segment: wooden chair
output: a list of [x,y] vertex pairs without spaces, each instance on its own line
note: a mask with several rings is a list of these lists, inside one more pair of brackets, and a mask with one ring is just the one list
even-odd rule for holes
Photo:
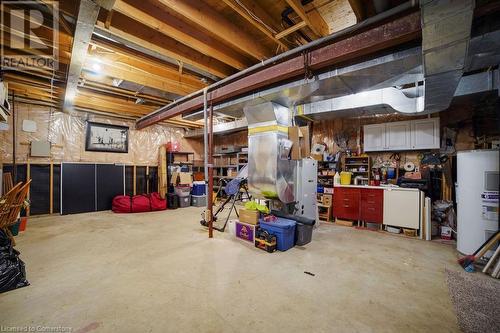
[[5,202],[2,209],[0,219],[0,229],[3,229],[12,241],[12,246],[15,246],[15,241],[13,236],[8,227],[14,225],[17,221],[19,215],[29,191],[31,180],[30,180],[18,188],[19,184],[11,190],[14,193],[9,194],[9,198]]
[[3,184],[2,193],[5,194],[9,192],[13,187],[13,181],[12,176],[10,172],[8,172],[3,174],[3,178],[2,183]]

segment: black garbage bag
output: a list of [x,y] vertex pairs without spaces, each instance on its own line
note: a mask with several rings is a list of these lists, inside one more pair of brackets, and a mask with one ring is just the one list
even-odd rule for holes
[[25,264],[19,257],[19,252],[12,247],[11,241],[7,234],[2,230],[0,230],[0,293],[30,285],[26,279]]

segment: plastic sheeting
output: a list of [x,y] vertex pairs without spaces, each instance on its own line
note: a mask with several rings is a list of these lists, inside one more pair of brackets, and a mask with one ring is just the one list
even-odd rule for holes
[[[15,106],[17,135],[16,160],[21,163],[29,160],[34,163],[45,163],[51,161],[78,162],[119,163],[141,165],[158,165],[158,148],[161,144],[165,144],[169,141],[177,141],[181,143],[181,150],[188,151],[197,151],[197,155],[202,152],[202,143],[193,142],[184,139],[184,129],[169,127],[157,124],[142,130],[136,130],[134,121],[114,119],[96,115],[81,113],[70,115],[66,113],[51,111],[51,107],[36,106],[17,102]],[[85,151],[86,125],[87,121],[125,126],[129,126],[129,153],[116,153],[94,152]],[[12,159],[12,117],[9,117],[9,131],[0,131],[0,158],[3,163],[10,163]],[[30,141],[47,140],[51,142],[51,158],[40,158],[30,157]],[[22,131],[22,122],[26,119],[35,121],[37,125],[37,132],[30,133]]]

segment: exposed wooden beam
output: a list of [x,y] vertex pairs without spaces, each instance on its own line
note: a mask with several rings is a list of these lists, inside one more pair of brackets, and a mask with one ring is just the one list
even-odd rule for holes
[[[183,21],[168,13],[151,3],[147,2],[138,3],[136,7],[129,4],[122,0],[117,0],[114,10],[115,10],[135,20],[196,50],[203,54],[217,59],[238,70],[249,67],[252,63],[236,52],[218,41],[190,25],[185,24]],[[153,13],[159,13],[155,17]]]
[[[183,70],[180,74],[176,65],[162,61],[154,57],[146,55],[119,44],[107,40],[94,37],[90,44],[109,53],[114,53],[115,55],[120,56],[121,61],[125,61],[129,64],[147,71],[151,71],[152,73],[159,68],[161,71],[161,75],[164,75],[175,80],[182,81],[203,87],[205,85],[200,83],[203,76],[193,74],[192,72]],[[182,63],[184,68],[184,63],[178,60],[177,64]]]
[[300,29],[307,26],[306,22],[302,21],[288,28],[277,34],[276,34],[275,38],[279,39],[283,38]]
[[[109,29],[105,29],[103,22],[98,22],[97,25],[108,32],[113,36],[117,36],[123,40],[129,41],[135,44],[140,45],[145,48],[193,66],[221,78],[225,77],[234,73],[234,69],[215,59],[207,56],[167,36],[160,34],[155,30],[143,25],[137,24],[134,25],[134,21],[120,13],[115,13],[111,25]],[[133,25],[134,29],[129,28]]]
[[260,23],[256,21],[253,17],[249,15],[247,11],[242,8],[232,0],[223,0],[224,3],[231,8],[241,16],[265,35],[276,43],[284,50],[289,50],[288,46],[279,40],[279,38],[275,37],[271,31]]
[[[179,95],[185,95],[200,89],[194,86],[178,81],[166,78],[137,69],[131,66],[111,62],[106,60],[107,59],[101,56],[102,70],[101,74],[114,78],[136,83],[145,86],[167,92],[170,92]],[[83,69],[90,72],[94,72],[92,60],[87,60]]]
[[201,0],[159,0],[160,2],[176,12],[209,31],[231,45],[235,48],[249,55],[258,60],[262,60],[271,57],[272,53],[268,50],[260,43],[236,27],[227,19]]
[[[145,47],[141,44],[126,39],[121,36],[112,33],[107,29],[104,28],[99,24],[94,27],[95,34],[93,38],[100,41],[107,40],[105,41],[113,40],[113,44],[118,46],[122,49],[125,49],[135,53],[139,57],[147,58],[176,67],[178,64],[179,60],[171,57],[163,53]],[[204,77],[212,81],[216,81],[220,78],[211,73],[198,67],[183,62],[184,68],[188,72],[195,76],[200,78]]]
[[302,6],[300,0],[285,0],[289,5],[307,25],[319,38],[325,36],[324,30],[325,29],[321,27],[327,25],[319,14],[314,19],[314,21],[312,21]]
[[152,104],[161,105],[169,104],[172,101],[170,100],[159,97],[127,90],[119,87],[116,87],[85,79],[84,78],[79,87],[79,91],[83,89],[104,93],[130,98],[141,98]]
[[[318,48],[308,50],[310,59],[308,66],[304,62],[304,54],[296,54],[285,60],[263,68],[245,76],[235,78],[228,83],[210,91],[211,101],[215,103],[221,103],[237,96],[241,96],[291,79],[303,76],[307,68],[316,71],[322,71],[333,65],[347,61],[352,61],[417,39],[421,37],[421,24],[419,11],[403,16],[401,16],[389,22],[385,22],[377,26],[370,27],[364,31],[331,42]],[[169,118],[189,112],[202,109],[203,103],[203,97],[201,94],[170,107],[167,106],[139,120],[136,125],[139,129]]]
[[356,17],[358,23],[362,21],[366,18],[366,13],[365,8],[363,4],[363,1],[359,0],[348,0],[349,3]]
[[71,61],[69,67],[65,93],[63,107],[63,111],[69,111],[73,104],[72,102],[76,95],[77,86],[87,53],[88,48],[92,35],[94,26],[97,20],[100,6],[91,0],[80,0],[80,4],[74,36],[72,50]]

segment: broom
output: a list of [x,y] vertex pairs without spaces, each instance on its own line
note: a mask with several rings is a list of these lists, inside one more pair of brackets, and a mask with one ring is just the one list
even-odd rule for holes
[[476,250],[473,254],[474,255],[468,255],[458,259],[458,262],[464,269],[481,257],[499,240],[500,240],[500,231],[498,231],[494,234]]

